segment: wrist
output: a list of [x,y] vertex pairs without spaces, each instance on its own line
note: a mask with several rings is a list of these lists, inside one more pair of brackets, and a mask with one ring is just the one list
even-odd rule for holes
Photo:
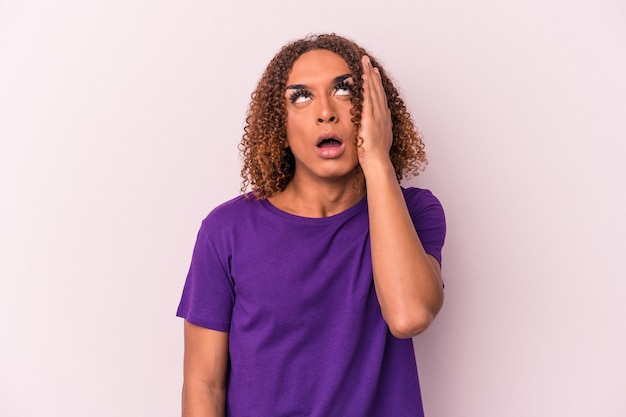
[[389,158],[385,160],[372,160],[365,163],[361,163],[361,168],[363,172],[366,182],[371,184],[389,181],[390,179],[397,183],[397,179],[395,169]]

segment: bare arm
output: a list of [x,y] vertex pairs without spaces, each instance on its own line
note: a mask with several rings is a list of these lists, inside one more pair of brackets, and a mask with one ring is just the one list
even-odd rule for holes
[[392,139],[391,117],[378,71],[370,66],[368,57],[363,57],[364,75],[364,99],[361,129],[359,133],[363,141],[362,147],[359,151],[359,159],[366,181],[370,227],[370,235],[374,281],[377,295],[384,318],[395,337],[408,338],[417,335],[427,328],[439,311],[443,302],[443,292],[439,264],[431,255],[426,254],[416,232],[389,156]]
[[182,417],[225,417],[226,385],[226,373],[228,365],[228,333],[207,329],[185,321],[184,328],[184,341],[185,345],[184,362],[184,380],[182,400]]

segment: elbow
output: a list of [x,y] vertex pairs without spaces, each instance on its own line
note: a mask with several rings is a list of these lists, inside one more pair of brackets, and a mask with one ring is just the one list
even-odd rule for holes
[[402,339],[407,339],[418,335],[425,331],[432,323],[442,307],[444,300],[444,292],[441,284],[438,284],[429,291],[421,291],[421,294],[416,295],[391,298],[380,304],[383,317],[392,335],[397,338]]
[[400,339],[407,339],[418,335],[425,331],[431,324],[440,310],[443,302],[443,296],[432,306],[426,306],[422,305],[411,310],[397,311],[384,317],[390,331],[393,336]]
[[434,315],[427,311],[420,312],[422,313],[407,316],[394,318],[393,320],[386,320],[389,330],[393,336],[399,339],[406,339],[414,337],[425,331],[430,325],[434,319]]

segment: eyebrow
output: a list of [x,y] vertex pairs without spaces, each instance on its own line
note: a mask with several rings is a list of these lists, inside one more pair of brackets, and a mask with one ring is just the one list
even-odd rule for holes
[[[338,76],[333,79],[333,85],[339,84],[347,79],[352,78],[352,74],[345,74]],[[307,85],[303,84],[294,84],[286,87],[286,90],[290,90],[293,89],[298,90],[307,88]]]

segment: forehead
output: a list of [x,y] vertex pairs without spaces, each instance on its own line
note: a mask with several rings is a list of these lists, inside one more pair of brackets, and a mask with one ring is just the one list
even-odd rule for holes
[[310,84],[331,80],[337,76],[352,73],[347,63],[342,57],[335,53],[324,49],[319,49],[306,52],[299,57],[294,63],[287,80],[287,85],[294,84]]

